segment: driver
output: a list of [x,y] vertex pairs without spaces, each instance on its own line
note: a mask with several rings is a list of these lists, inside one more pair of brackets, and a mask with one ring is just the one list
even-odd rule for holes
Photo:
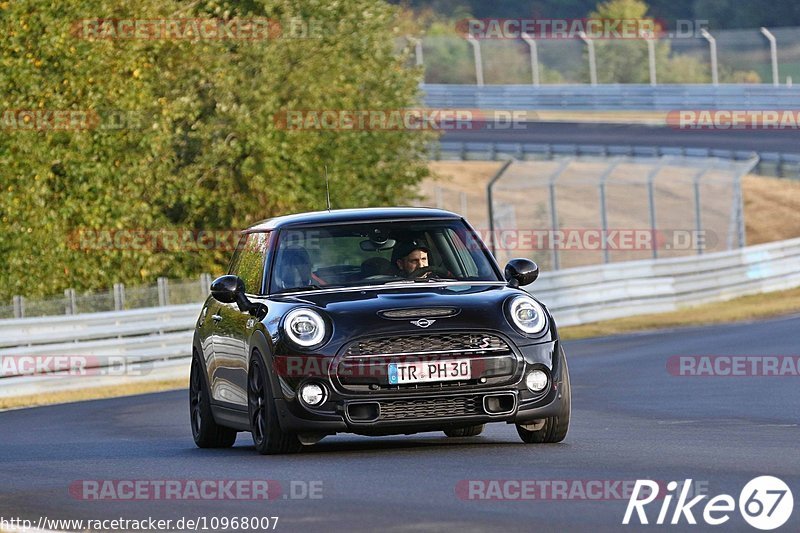
[[[402,275],[409,277],[417,270],[425,268],[429,266],[428,257],[429,249],[423,242],[416,241],[409,241],[401,242],[395,245],[392,256],[393,262],[400,270]],[[427,272],[419,277],[427,277],[431,272]]]

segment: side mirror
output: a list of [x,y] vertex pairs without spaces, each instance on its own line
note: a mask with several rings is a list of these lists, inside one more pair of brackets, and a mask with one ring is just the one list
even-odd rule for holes
[[232,303],[237,301],[240,296],[244,298],[245,290],[245,286],[243,280],[237,276],[233,275],[224,275],[214,280],[210,287],[212,296],[217,300],[223,303]]
[[245,295],[245,285],[242,279],[234,275],[224,275],[213,281],[210,288],[212,296],[217,300],[223,303],[236,303],[239,309],[244,312],[247,312],[260,319],[267,315],[267,308],[264,304],[251,302]]
[[525,286],[531,284],[538,278],[539,272],[538,264],[528,259],[520,258],[516,258],[509,261],[504,270],[504,275],[510,286],[515,287]]

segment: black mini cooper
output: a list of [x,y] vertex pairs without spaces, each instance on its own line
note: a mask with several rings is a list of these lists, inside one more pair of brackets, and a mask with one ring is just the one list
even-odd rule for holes
[[560,442],[568,431],[571,408],[570,384],[566,358],[553,319],[544,306],[521,288],[538,278],[537,264],[525,259],[510,260],[503,273],[475,231],[459,214],[427,208],[370,208],[299,214],[269,219],[244,231],[227,274],[215,280],[195,327],[190,383],[190,416],[194,440],[198,447],[228,447],[234,443],[238,431],[251,431],[256,449],[262,454],[289,453],[339,432],[373,435],[402,434],[441,430],[449,437],[478,436],[487,422],[513,423],[525,443]]

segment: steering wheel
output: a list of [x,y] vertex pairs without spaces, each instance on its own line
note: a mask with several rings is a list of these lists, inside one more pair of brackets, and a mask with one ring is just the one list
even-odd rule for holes
[[432,274],[434,278],[435,277],[452,277],[447,273],[439,269],[431,266],[427,266],[418,269],[409,274],[408,277],[410,279],[417,279],[427,277],[428,274]]

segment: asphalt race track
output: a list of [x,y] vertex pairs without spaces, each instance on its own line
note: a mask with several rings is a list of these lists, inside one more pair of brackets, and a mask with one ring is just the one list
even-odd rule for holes
[[572,123],[528,122],[519,125],[519,129],[488,129],[446,131],[440,140],[444,142],[485,142],[551,144],[588,144],[658,146],[703,148],[765,152],[800,153],[800,130],[682,130],[666,127],[639,125],[595,123]]
[[[0,515],[30,518],[147,518],[279,516],[278,531],[375,530],[546,531],[638,531],[664,528],[621,525],[627,499],[587,500],[580,499],[505,501],[463,499],[455,489],[469,480],[528,480],[608,482],[646,478],[665,482],[690,478],[710,496],[726,493],[737,499],[745,483],[758,475],[777,475],[793,488],[796,503],[800,496],[800,397],[797,377],[691,377],[671,375],[666,368],[670,355],[797,355],[800,315],[764,321],[567,342],[573,385],[573,419],[567,440],[557,445],[523,445],[511,426],[492,424],[480,437],[449,439],[438,433],[380,438],[332,436],[300,455],[267,457],[255,454],[249,434],[241,434],[233,450],[199,450],[192,443],[187,414],[187,392],[179,391],[0,413]],[[279,481],[284,493],[271,501],[213,500],[85,501],[68,489],[77,480],[266,479]],[[724,527],[690,526],[684,521],[668,530],[754,531],[735,510]],[[291,499],[290,490],[314,481],[322,481],[321,499]],[[780,531],[800,530],[800,512],[796,512]],[[656,519],[660,500],[647,509],[651,522]],[[702,524],[702,501],[693,514]]]

